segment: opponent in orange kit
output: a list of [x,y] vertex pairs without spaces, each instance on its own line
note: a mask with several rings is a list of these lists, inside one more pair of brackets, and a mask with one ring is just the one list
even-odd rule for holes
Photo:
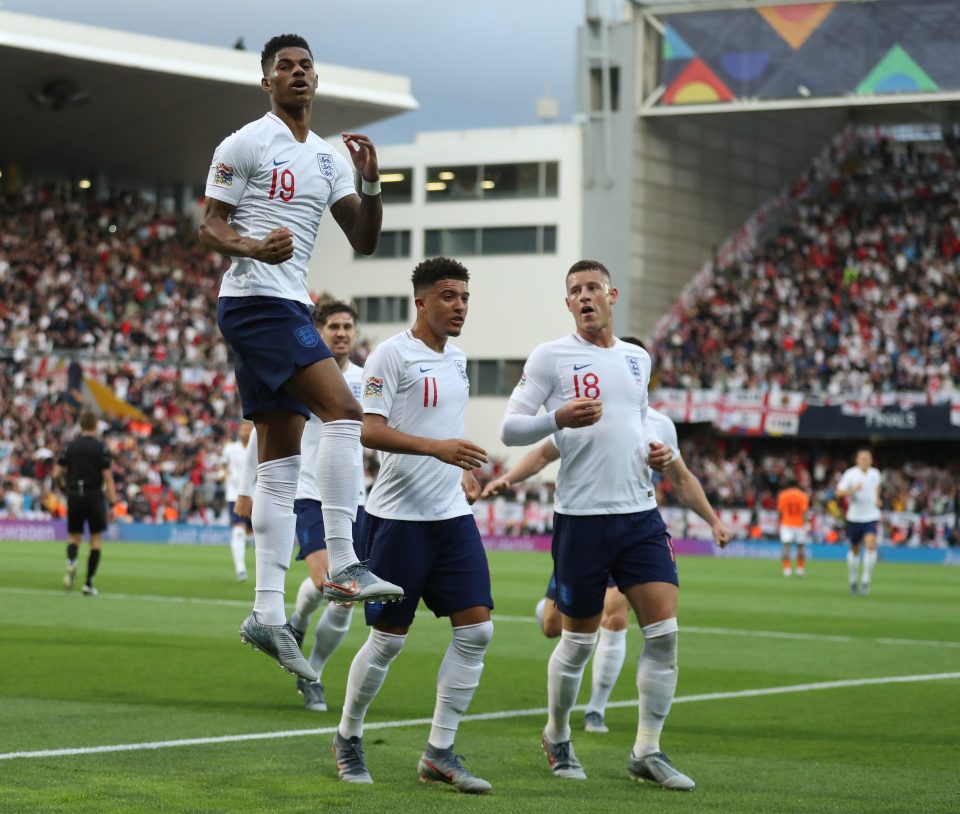
[[790,577],[793,572],[791,565],[791,544],[797,545],[796,575],[802,577],[805,573],[804,545],[807,541],[807,514],[810,503],[808,495],[796,485],[791,485],[780,493],[777,500],[777,509],[780,515],[780,538],[783,545],[782,563],[784,576]]

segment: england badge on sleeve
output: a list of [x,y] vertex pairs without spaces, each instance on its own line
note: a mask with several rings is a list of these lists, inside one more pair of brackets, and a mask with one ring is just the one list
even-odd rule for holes
[[332,154],[321,153],[317,154],[317,158],[320,170],[322,176],[329,181],[332,181],[335,176],[335,166]]

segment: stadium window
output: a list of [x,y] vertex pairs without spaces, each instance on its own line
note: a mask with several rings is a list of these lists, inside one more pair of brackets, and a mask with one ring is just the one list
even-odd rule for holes
[[482,230],[481,254],[487,255],[498,254],[537,254],[537,227],[531,226],[529,227],[489,227]]
[[559,162],[546,162],[544,165],[544,186],[543,197],[556,197],[558,194],[558,188]]
[[428,168],[425,185],[427,202],[457,200],[475,200],[479,194],[479,167],[474,165],[459,166],[435,167]]
[[533,254],[556,253],[556,226],[522,226],[520,227],[494,227],[459,229],[443,229],[425,230],[425,256],[459,256],[482,255]]
[[358,320],[361,324],[366,323],[370,324],[404,322],[408,320],[409,306],[409,298],[403,294],[396,296],[358,297],[353,300],[358,313]]
[[493,360],[469,360],[468,365],[468,373],[470,380],[471,394],[479,396],[506,396],[512,392],[522,372],[525,362],[521,360],[513,360],[495,359]]
[[[590,69],[590,94],[591,112],[604,112],[603,88],[603,70],[598,67]],[[620,72],[618,67],[612,65],[609,70],[610,109],[613,113],[619,110],[620,83]]]
[[355,251],[355,259],[364,259],[409,258],[411,254],[411,232],[407,229],[397,231],[382,231],[380,237],[377,248],[373,255],[365,255]]
[[479,230],[475,228],[467,228],[463,229],[434,229],[425,231],[425,256],[444,256],[475,255],[479,253],[478,234]]
[[513,163],[509,164],[486,165],[483,169],[483,180],[481,184],[482,195],[484,199],[540,197],[541,193],[540,184],[540,170],[542,165],[538,163]]
[[407,167],[403,168],[386,168],[380,170],[381,190],[382,200],[386,203],[408,203],[412,202],[413,182],[413,168]]

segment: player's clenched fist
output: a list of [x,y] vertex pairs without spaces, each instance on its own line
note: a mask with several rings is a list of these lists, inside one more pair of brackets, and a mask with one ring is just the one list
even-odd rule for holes
[[602,404],[599,400],[586,398],[576,398],[569,401],[557,410],[555,415],[558,428],[578,428],[590,426],[598,422],[602,416]]
[[251,255],[255,259],[270,264],[277,264],[287,261],[294,255],[294,245],[292,232],[287,227],[280,227],[271,231],[268,235],[258,242]]
[[449,440],[436,441],[431,452],[432,456],[440,460],[466,470],[471,470],[479,467],[488,461],[486,452],[480,447],[468,441],[460,439],[447,439]]

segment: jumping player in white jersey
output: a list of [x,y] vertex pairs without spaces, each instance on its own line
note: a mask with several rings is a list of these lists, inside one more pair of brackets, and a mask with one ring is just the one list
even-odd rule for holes
[[[323,598],[323,585],[326,578],[328,558],[324,530],[321,498],[316,476],[321,426],[321,420],[312,415],[305,425],[302,443],[302,464],[294,508],[297,519],[297,537],[299,549],[296,559],[305,561],[309,574],[300,585],[290,623],[296,631],[300,643],[308,628],[311,614],[318,608]],[[329,602],[317,623],[309,662],[318,675],[318,681],[312,682],[297,678],[297,687],[303,696],[305,709],[313,711],[326,711],[327,707],[321,675],[329,658],[342,642],[349,630],[353,607],[352,603]],[[361,388],[362,368],[351,362],[349,357],[357,338],[357,312],[350,304],[334,301],[315,309],[314,320],[322,339],[333,354],[353,395],[359,399]],[[357,516],[353,526],[354,548],[360,553],[365,496],[365,483],[361,448],[356,487],[358,503]]]
[[[584,716],[584,731],[606,734],[605,709],[626,657],[626,635],[629,625],[629,603],[612,579],[608,579],[597,645],[592,662],[591,694]],[[723,548],[732,538],[732,532],[720,519],[710,504],[699,480],[688,469],[680,454],[676,427],[669,417],[651,407],[647,410],[646,427],[650,440],[656,439],[661,446],[648,457],[648,464],[657,471],[662,471],[675,487],[679,502],[697,513],[709,524],[716,544]],[[499,478],[488,483],[484,488],[482,498],[495,495],[540,472],[547,465],[561,458],[553,437],[549,437]],[[562,634],[562,616],[556,605],[557,595],[555,578],[551,576],[546,595],[537,605],[537,617],[545,637],[554,638]],[[624,336],[621,341],[644,347],[640,340]]]
[[230,546],[237,580],[243,582],[247,580],[247,572],[245,559],[247,534],[252,531],[248,511],[244,516],[236,512],[248,445],[253,424],[243,420],[239,425],[237,439],[224,445],[222,455],[225,471],[224,482],[226,499],[230,516],[231,530]]
[[440,257],[421,262],[412,273],[417,317],[414,327],[381,343],[368,358],[363,375],[364,445],[384,452],[382,465],[369,497],[363,535],[365,552],[372,568],[404,587],[403,603],[365,608],[370,634],[351,664],[342,716],[333,746],[341,781],[371,783],[361,742],[366,711],[381,687],[390,666],[402,648],[421,598],[437,617],[449,616],[454,633],[438,673],[435,711],[429,737],[418,766],[420,780],[447,783],[462,792],[484,793],[491,784],[467,771],[453,748],[456,731],[480,681],[486,649],[492,636],[490,575],[483,546],[469,505],[481,492],[471,471],[488,460],[483,449],[462,439],[469,389],[465,354],[447,341],[460,335],[468,310],[468,271],[457,261]]
[[654,489],[646,459],[651,444],[645,429],[651,361],[645,350],[623,342],[613,335],[612,308],[618,294],[605,267],[597,261],[575,262],[566,275],[566,306],[575,319],[576,331],[568,337],[536,347],[508,404],[500,436],[507,446],[531,444],[553,434],[562,457],[555,497],[553,559],[563,631],[548,665],[548,721],[540,740],[555,776],[585,780],[585,771],[572,750],[569,719],[587,662],[596,644],[608,579],[611,575],[636,613],[644,633],[644,647],[638,667],[639,721],[637,736],[627,767],[630,777],[654,782],[668,789],[692,790],[694,782],[674,768],[660,748],[659,737],[675,692],[677,677],[677,568],[668,532],[657,508]]
[[300,440],[306,419],[313,413],[322,420],[318,478],[329,554],[329,574],[323,590],[329,598],[343,601],[400,599],[401,589],[378,578],[357,561],[351,531],[357,508],[355,480],[362,413],[330,351],[324,345],[311,321],[311,301],[306,285],[307,269],[321,217],[328,207],[355,251],[368,255],[375,251],[383,218],[376,148],[365,135],[343,133],[354,167],[362,179],[362,194],[355,193],[352,167],[327,143],[309,130],[312,102],[318,82],[310,49],[303,37],[283,34],[268,41],[261,56],[263,90],[270,95],[271,111],[225,139],[216,149],[207,179],[205,207],[199,229],[201,245],[234,258],[219,289],[218,326],[234,354],[243,413],[257,425],[259,467],[253,513],[256,559],[256,599],[253,611],[241,626],[241,639],[270,654],[285,668],[312,682],[318,677],[301,654],[284,611],[284,580],[293,548],[296,521],[293,506],[300,466]]
[[[847,557],[850,591],[853,596],[869,594],[873,570],[877,561],[877,532],[882,504],[880,496],[881,472],[873,466],[873,457],[870,450],[863,448],[856,453],[856,465],[843,473],[836,489],[836,497],[849,499],[846,515],[848,537],[850,546]],[[858,588],[858,577],[861,543],[865,546],[862,574]]]

